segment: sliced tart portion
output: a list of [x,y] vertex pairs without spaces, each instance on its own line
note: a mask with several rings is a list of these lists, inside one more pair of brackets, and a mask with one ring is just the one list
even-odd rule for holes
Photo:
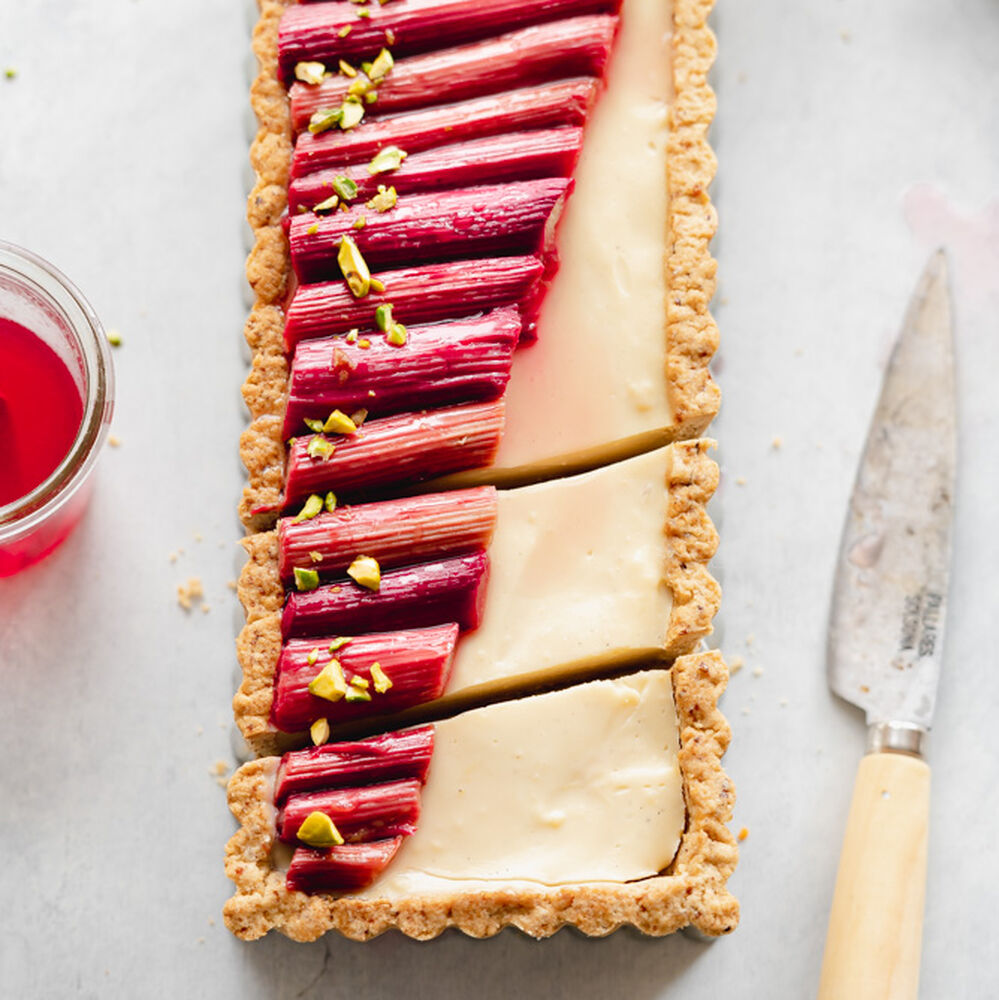
[[[705,454],[708,442],[683,442],[580,475],[511,490],[484,487],[343,507],[311,517],[282,519],[278,530],[246,541],[252,557],[239,583],[249,620],[238,642],[244,681],[233,702],[238,724],[257,752],[274,752],[318,719],[328,720],[335,739],[338,725],[368,716],[380,716],[476,686],[542,672],[596,672],[622,662],[653,662],[658,656],[681,655],[708,633],[719,595],[705,566],[714,549],[714,532],[704,510],[716,482],[717,468]],[[373,663],[380,664],[383,690],[368,684]],[[324,671],[337,682],[332,686],[318,679]],[[361,679],[362,693],[350,689],[354,677]]]
[[[693,885],[723,890],[735,849],[724,825],[732,799],[717,794],[727,730],[714,702],[725,673],[719,657],[708,655],[679,660],[672,671],[652,670],[496,704],[415,729],[258,760],[239,769],[229,785],[230,805],[241,825],[227,849],[227,872],[238,890],[225,907],[226,924],[240,937],[256,938],[273,928],[304,941],[334,927],[353,937],[372,937],[394,922],[412,936],[431,937],[451,923],[478,937],[495,933],[502,923],[479,915],[474,902],[520,909],[527,932],[542,936],[581,916],[589,934],[597,930],[584,914],[598,902],[618,904],[604,934],[626,920],[654,933],[666,933],[688,922],[707,923],[718,914],[701,914],[688,898]],[[692,864],[687,838],[714,845],[710,865]],[[637,906],[636,880],[647,905]]]

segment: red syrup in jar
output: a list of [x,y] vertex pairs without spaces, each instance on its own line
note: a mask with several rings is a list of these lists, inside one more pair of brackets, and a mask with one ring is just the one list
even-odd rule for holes
[[[19,500],[48,479],[71,450],[82,425],[84,405],[79,385],[59,355],[32,331],[11,320],[0,317],[0,507]],[[39,559],[57,545],[71,530],[82,511],[81,504],[70,502],[60,514],[33,532],[0,551],[0,576],[7,575]]]

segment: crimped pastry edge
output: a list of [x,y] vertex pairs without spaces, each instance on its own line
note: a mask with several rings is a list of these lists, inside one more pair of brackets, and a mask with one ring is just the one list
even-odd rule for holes
[[[707,569],[717,547],[717,534],[705,508],[718,485],[718,466],[707,454],[715,442],[702,439],[671,444],[666,486],[668,490],[668,513],[665,529],[667,545],[665,580],[674,597],[665,644],[666,654],[677,657],[692,651],[712,630],[712,621],[720,602],[720,588]],[[233,701],[234,717],[245,739],[259,756],[276,753],[288,748],[287,736],[276,730],[270,722],[274,680],[281,647],[280,613],[285,593],[278,573],[277,532],[272,531],[246,537],[242,543],[250,556],[238,581],[238,592],[248,619],[237,640],[237,656],[242,672],[242,681]]]
[[734,788],[721,763],[730,740],[730,727],[717,706],[729,672],[719,652],[701,652],[678,659],[671,672],[680,730],[679,760],[688,821],[674,860],[663,875],[631,883],[564,886],[534,889],[502,889],[417,896],[397,901],[357,899],[349,896],[310,895],[287,891],[283,876],[271,866],[270,852],[274,837],[272,805],[268,802],[267,783],[276,766],[276,758],[266,758],[243,765],[228,783],[229,806],[240,825],[226,847],[226,872],[237,890],[224,906],[225,925],[238,937],[251,941],[274,929],[297,941],[312,941],[332,929],[353,940],[368,940],[394,927],[413,939],[432,939],[451,926],[474,938],[490,937],[510,925],[537,939],[547,937],[569,924],[589,936],[605,936],[625,924],[657,937],[689,925],[712,937],[730,933],[738,923],[739,907],[725,886],[739,855],[728,826],[735,800]]
[[[718,345],[718,331],[708,307],[715,288],[716,263],[708,250],[718,222],[708,192],[717,165],[706,136],[715,112],[715,97],[706,79],[716,51],[715,39],[706,22],[714,0],[673,0],[673,97],[667,146],[667,180],[669,196],[666,266],[667,278],[667,384],[675,421],[672,430],[677,440],[700,436],[719,409],[719,391],[708,368]],[[240,455],[249,475],[238,511],[247,531],[259,531],[273,525],[274,514],[253,515],[254,510],[280,504],[287,456],[280,430],[287,398],[289,369],[283,350],[283,304],[288,288],[291,257],[279,221],[286,207],[293,138],[287,97],[277,71],[277,31],[282,10],[293,0],[258,0],[260,16],[253,35],[253,49],[258,61],[258,74],[251,88],[251,104],[259,125],[249,156],[257,179],[248,201],[248,220],[255,238],[247,263],[247,275],[255,300],[244,331],[254,359],[242,392],[252,420],[241,438]]]

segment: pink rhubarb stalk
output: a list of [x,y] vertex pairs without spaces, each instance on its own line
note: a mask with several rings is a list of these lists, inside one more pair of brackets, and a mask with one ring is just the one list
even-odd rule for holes
[[282,616],[282,634],[286,637],[328,636],[384,630],[416,629],[448,622],[456,623],[463,632],[479,627],[484,609],[488,577],[488,558],[484,550],[464,556],[391,570],[382,573],[379,592],[375,593],[353,585],[328,585],[309,592],[290,592]]
[[[362,206],[320,217],[305,213],[292,219],[289,232],[291,261],[300,282],[311,282],[339,277],[337,255],[343,236],[352,238],[371,269],[432,262],[470,256],[539,254],[543,262],[554,249],[554,229],[573,182],[568,178],[547,178],[400,197],[395,208],[383,213],[371,211]],[[353,224],[362,216],[367,222],[359,231]]]
[[574,169],[582,143],[583,131],[581,127],[560,127],[527,132],[509,133],[431,149],[406,156],[399,168],[388,173],[371,174],[366,164],[322,170],[293,180],[289,189],[289,210],[292,217],[303,210],[309,210],[331,197],[334,179],[345,176],[358,185],[357,203],[365,202],[375,194],[379,185],[394,186],[400,195],[548,177],[569,177]]
[[524,318],[535,316],[543,291],[543,265],[537,257],[508,257],[491,259],[467,260],[382,272],[377,275],[386,285],[385,293],[372,293],[361,299],[355,299],[344,281],[298,287],[288,308],[284,336],[290,353],[300,341],[317,337],[346,333],[352,329],[373,330],[375,325],[375,311],[378,305],[391,302],[397,319],[407,324],[428,323],[468,316],[501,306],[517,304]]
[[358,843],[409,835],[415,832],[420,813],[420,797],[421,783],[415,779],[354,788],[338,789],[290,796],[277,818],[280,839],[288,843],[297,843],[297,830],[312,812],[321,812],[328,816],[347,843]]
[[316,133],[302,132],[296,141],[291,172],[293,178],[333,166],[366,164],[385,146],[397,146],[410,154],[435,147],[512,132],[566,125],[583,125],[596,96],[599,84],[588,78],[578,78],[557,83],[528,88],[384,118],[368,120],[347,132],[336,129]]
[[[283,732],[302,732],[319,718],[326,718],[335,731],[336,724],[366,716],[385,714],[438,698],[444,691],[450,672],[459,629],[456,623],[431,628],[356,636],[330,653],[328,641],[294,639],[284,644],[279,659],[271,718],[274,725]],[[380,694],[372,682],[367,690],[371,701],[326,700],[309,693],[308,685],[332,658],[339,662],[348,684],[354,676],[371,681],[371,664],[378,663],[392,686]]]
[[502,401],[457,406],[417,413],[405,413],[380,419],[369,419],[352,436],[331,438],[335,451],[329,459],[309,456],[308,450],[312,437],[295,437],[289,447],[283,508],[294,513],[310,495],[334,491],[339,498],[363,496],[388,487],[401,487],[456,471],[487,466],[496,454],[504,422],[504,407]]
[[[295,568],[310,569],[327,576],[343,573],[359,555],[373,557],[384,569],[473,552],[488,545],[494,529],[497,507],[496,490],[492,487],[475,488],[343,507],[304,521],[286,518],[278,523],[280,577],[287,583],[293,579]],[[357,586],[348,580],[342,586]]]
[[280,807],[290,795],[324,789],[355,786],[380,782],[410,779],[425,782],[433,751],[434,731],[432,725],[419,728],[385,734],[353,742],[329,743],[318,747],[286,753],[279,764],[275,782],[274,802]]
[[[366,109],[368,116],[383,116],[443,103],[471,99],[507,90],[573,77],[602,77],[619,19],[610,15],[590,15],[536,25],[473,44],[431,52],[425,55],[397,60],[390,73],[377,84],[377,101]],[[341,105],[353,79],[338,73],[317,85],[295,82],[290,89],[291,113],[295,131],[305,130],[314,111]]]
[[336,66],[339,59],[347,60],[372,59],[386,43],[396,57],[480,39],[539,23],[592,13],[617,13],[621,0],[448,0],[402,0],[382,5],[373,3],[366,5],[368,16],[362,19],[357,16],[357,6],[339,2],[292,5],[283,14],[280,22],[278,43],[280,67],[286,81],[293,79],[295,64],[301,61],[321,61]]
[[397,852],[403,840],[402,836],[389,839],[357,844],[348,844],[323,850],[301,847],[296,848],[286,876],[286,885],[289,891],[300,891],[309,893],[355,891],[370,885],[385,869]]
[[[523,326],[517,310],[507,307],[482,316],[434,325],[409,327],[405,344],[393,345],[381,334],[370,333],[350,343],[340,337],[306,341],[297,347],[291,367],[290,390],[284,425],[285,438],[303,432],[305,418],[325,419],[334,408],[349,413],[363,407],[370,415],[383,416],[405,411],[416,411],[455,403],[492,400],[502,395],[509,379],[512,357]],[[395,318],[404,319],[404,314],[397,312]]]

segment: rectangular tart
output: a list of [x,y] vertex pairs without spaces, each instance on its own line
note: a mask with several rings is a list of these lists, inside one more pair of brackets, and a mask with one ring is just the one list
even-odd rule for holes
[[279,816],[290,811],[293,795],[276,802],[275,783],[289,759],[263,758],[240,768],[229,785],[230,806],[241,826],[227,847],[226,869],[237,890],[224,909],[227,926],[238,936],[252,940],[275,928],[295,940],[312,940],[331,929],[362,941],[393,927],[414,938],[428,939],[453,925],[473,937],[488,937],[510,923],[534,937],[546,937],[568,922],[588,934],[602,935],[627,922],[650,934],[666,934],[688,924],[715,936],[733,928],[738,908],[724,886],[737,854],[727,826],[734,795],[720,762],[730,736],[716,704],[728,673],[718,654],[706,653],[678,659],[671,671],[656,670],[494,705],[436,723],[420,818],[391,861],[358,891],[305,892],[287,887],[289,866],[301,870],[288,845],[279,843]]

